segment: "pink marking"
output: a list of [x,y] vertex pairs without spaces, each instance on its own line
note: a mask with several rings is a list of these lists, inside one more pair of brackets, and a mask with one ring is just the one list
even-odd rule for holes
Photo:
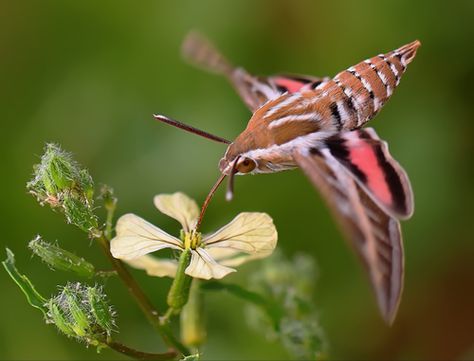
[[288,91],[290,93],[298,92],[306,83],[291,79],[282,77],[278,77],[274,79],[275,83],[279,86],[285,87]]
[[350,147],[349,149],[351,162],[359,168],[367,177],[367,186],[374,195],[385,204],[389,205],[393,204],[392,195],[386,182],[384,173],[382,168],[379,166],[378,161],[372,146],[363,140],[352,140],[348,142]]

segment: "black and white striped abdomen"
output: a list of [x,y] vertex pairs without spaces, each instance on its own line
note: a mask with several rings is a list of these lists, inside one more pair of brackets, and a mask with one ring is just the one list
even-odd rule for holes
[[[333,117],[339,118],[341,122],[341,128],[345,130],[350,130],[358,128],[374,117],[390,97],[400,81],[401,77],[405,71],[408,64],[413,60],[417,49],[420,45],[420,41],[415,41],[389,53],[376,56],[361,62],[336,75],[329,83],[333,90],[329,92],[332,93],[330,106],[332,109]],[[339,89],[334,91],[334,85]]]

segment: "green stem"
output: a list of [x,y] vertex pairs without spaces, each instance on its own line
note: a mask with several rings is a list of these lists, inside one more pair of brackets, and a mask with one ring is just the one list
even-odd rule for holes
[[120,353],[131,357],[135,359],[142,360],[173,360],[177,355],[175,351],[169,351],[165,353],[149,353],[136,350],[117,342],[110,340],[104,342],[112,349]]
[[107,257],[112,264],[119,277],[126,287],[152,325],[160,334],[167,345],[174,348],[183,354],[188,355],[190,354],[189,350],[176,339],[168,325],[164,324],[160,321],[160,315],[157,309],[153,305],[130,273],[121,261],[113,257],[110,251],[110,244],[108,239],[103,235],[102,235],[97,239]]
[[113,220],[114,215],[116,207],[116,201],[114,201],[110,204],[106,205],[107,214],[106,217],[105,232],[105,237],[109,240],[112,238]]
[[168,323],[171,317],[175,311],[173,308],[169,307],[162,317],[161,318],[161,323],[164,324]]
[[181,253],[176,274],[168,294],[167,299],[168,304],[175,312],[179,312],[182,308],[187,302],[189,297],[189,294],[192,278],[184,273],[189,264],[191,259],[191,250],[188,248]]

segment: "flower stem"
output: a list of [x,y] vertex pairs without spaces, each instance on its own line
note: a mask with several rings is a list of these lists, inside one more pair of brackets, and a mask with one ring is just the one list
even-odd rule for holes
[[105,236],[109,241],[112,237],[113,221],[114,214],[116,209],[116,199],[115,199],[111,201],[113,202],[108,202],[105,207],[107,211],[105,227]]
[[160,316],[158,310],[153,305],[130,273],[121,261],[113,257],[110,251],[110,244],[108,239],[103,234],[97,239],[107,257],[112,264],[119,277],[126,287],[152,325],[160,334],[167,345],[174,348],[185,355],[189,355],[190,353],[186,347],[176,339],[171,330],[167,325],[160,322]]
[[136,350],[115,341],[110,340],[105,343],[110,347],[110,348],[118,352],[131,357],[135,359],[142,360],[173,360],[177,355],[175,351],[169,351],[165,353],[149,353]]
[[187,247],[181,254],[179,259],[178,268],[174,279],[168,294],[167,299],[168,306],[176,312],[179,312],[182,308],[187,302],[189,297],[189,294],[192,278],[184,273],[191,259],[191,250]]

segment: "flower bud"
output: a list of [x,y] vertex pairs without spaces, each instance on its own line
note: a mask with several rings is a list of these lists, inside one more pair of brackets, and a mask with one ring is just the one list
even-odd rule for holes
[[101,189],[100,190],[100,199],[102,199],[104,204],[104,206],[107,211],[114,210],[116,206],[117,202],[117,198],[115,197],[113,189],[110,186],[106,185],[102,185]]
[[89,233],[98,228],[97,218],[89,204],[90,203],[85,203],[79,198],[78,198],[72,193],[68,192],[64,194],[63,201],[63,209],[68,223],[73,224],[82,230]]
[[61,292],[49,301],[48,306],[48,321],[55,324],[62,333],[69,337],[72,337],[92,345],[101,345],[111,333],[115,326],[114,318],[115,314],[107,301],[102,289],[98,286],[91,287],[83,285],[79,283],[68,283],[66,286],[62,287]]
[[31,181],[27,183],[27,188],[31,194],[33,194],[42,205],[46,203],[53,208],[58,209],[64,213],[69,223],[76,225],[81,229],[87,232],[97,228],[97,218],[93,212],[93,200],[94,188],[93,181],[87,170],[81,168],[78,163],[73,160],[71,155],[61,149],[58,145],[52,144],[47,144],[40,163],[34,166],[34,177]]
[[50,323],[54,323],[58,329],[68,337],[75,337],[76,335],[72,328],[70,326],[67,315],[65,314],[63,309],[61,309],[55,302],[54,304],[54,299],[50,299],[48,306],[49,311],[48,314],[49,319],[48,322]]
[[90,310],[94,320],[106,333],[109,337],[115,325],[114,317],[115,313],[111,308],[107,301],[106,297],[102,291],[102,289],[97,287],[88,287],[87,290],[87,300],[90,305]]
[[90,278],[94,276],[95,272],[95,269],[93,265],[82,258],[53,244],[43,241],[39,235],[34,240],[30,241],[29,246],[33,253],[42,259],[50,267],[55,270],[69,271],[73,272],[82,277]]
[[48,202],[48,197],[57,197],[59,193],[74,186],[75,180],[79,175],[79,170],[78,166],[73,160],[70,154],[61,150],[56,144],[47,144],[40,163],[34,166],[34,179],[27,184],[27,188],[36,196],[41,203]]
[[93,203],[94,187],[93,179],[92,178],[89,173],[86,169],[81,169],[79,174],[80,184],[82,191],[88,203]]

